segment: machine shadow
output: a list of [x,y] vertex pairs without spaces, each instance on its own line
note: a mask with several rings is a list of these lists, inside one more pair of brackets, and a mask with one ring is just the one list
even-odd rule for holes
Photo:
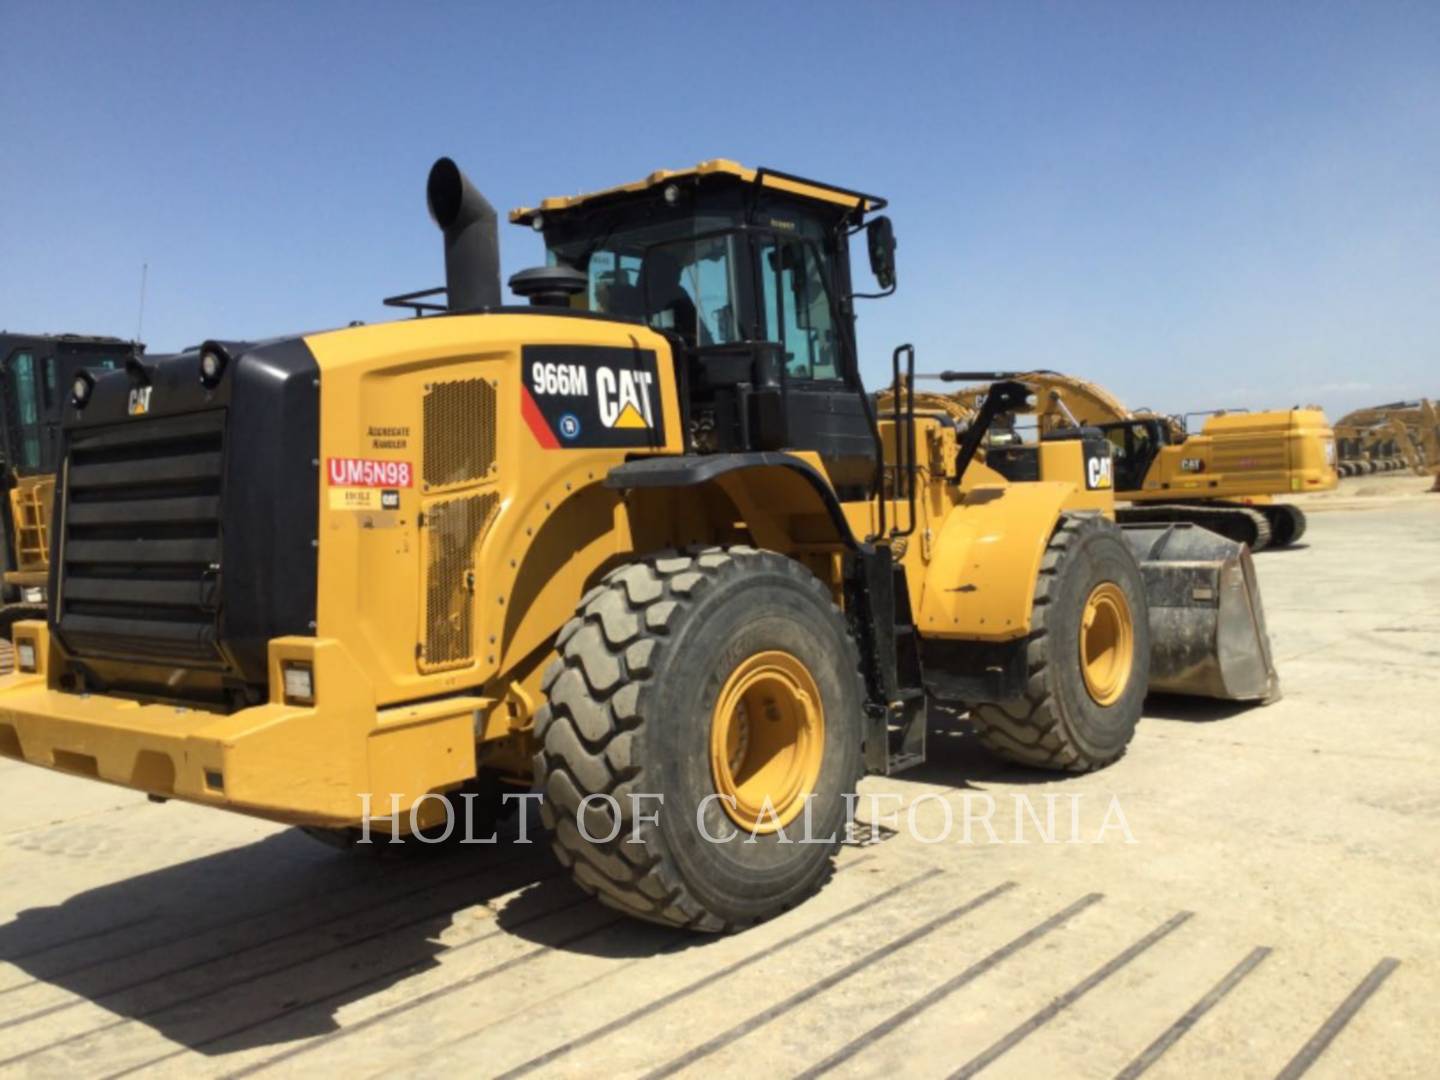
[[1255,702],[1245,701],[1241,702],[1157,693],[1146,697],[1143,719],[1200,723],[1211,723],[1230,719],[1263,706]]
[[928,718],[926,738],[926,758],[924,762],[899,774],[899,779],[951,788],[974,789],[973,780],[987,780],[1007,767],[981,745],[965,710],[932,698],[928,703]]
[[1053,785],[1064,781],[1073,774],[1019,764],[1002,759],[983,746],[964,708],[955,708],[931,699],[927,735],[927,759],[924,764],[901,774],[901,779],[940,785],[960,791],[983,790],[983,784],[993,782],[1018,785]]
[[[513,960],[537,945],[604,956],[641,957],[685,944],[678,932],[621,920],[573,886],[541,837],[530,844],[501,843],[425,850],[408,857],[377,858],[329,849],[292,830],[249,844],[80,893],[57,906],[25,910],[0,928],[0,959],[20,970],[0,983],[0,1025],[22,1041],[30,1022],[51,1029],[65,1011],[89,1001],[123,1022],[136,1022],[195,1052],[213,1056],[328,1034],[338,1030],[337,1011],[438,966],[443,952],[465,953],[457,979]],[[94,1037],[93,1052],[100,1055],[115,1021],[65,1025],[62,1046]],[[36,1050],[1,1057],[14,1064],[47,1053],[56,1040],[48,1039]],[[69,999],[42,992],[46,986],[65,991]]]

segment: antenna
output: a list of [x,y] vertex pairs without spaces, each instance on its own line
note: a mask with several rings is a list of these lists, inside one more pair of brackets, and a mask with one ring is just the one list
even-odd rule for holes
[[134,342],[139,343],[143,338],[143,322],[148,274],[148,262],[142,262],[142,271],[139,300],[139,312],[137,320],[137,329]]

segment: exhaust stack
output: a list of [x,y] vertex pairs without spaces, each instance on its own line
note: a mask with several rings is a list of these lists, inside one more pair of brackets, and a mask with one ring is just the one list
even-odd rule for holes
[[500,306],[502,302],[497,217],[495,210],[449,157],[441,157],[431,168],[427,183],[427,206],[432,217],[444,234],[446,273],[447,308],[453,312]]

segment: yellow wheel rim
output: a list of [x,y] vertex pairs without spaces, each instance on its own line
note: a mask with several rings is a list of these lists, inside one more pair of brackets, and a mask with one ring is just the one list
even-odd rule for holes
[[730,818],[743,830],[760,834],[773,833],[793,821],[803,810],[806,798],[813,792],[820,773],[824,742],[824,713],[818,687],[804,664],[786,651],[766,651],[743,660],[728,677],[716,701],[711,723],[710,758],[715,787]]
[[1101,706],[1109,706],[1120,698],[1128,685],[1134,658],[1134,630],[1131,611],[1123,590],[1113,582],[1103,582],[1094,588],[1085,603],[1079,641],[1081,667],[1086,687],[1093,700]]

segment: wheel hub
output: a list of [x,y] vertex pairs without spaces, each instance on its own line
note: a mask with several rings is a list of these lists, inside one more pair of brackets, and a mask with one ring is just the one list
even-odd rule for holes
[[824,714],[818,687],[804,663],[789,653],[776,650],[758,653],[741,662],[727,678],[716,701],[711,723],[710,758],[714,784],[729,817],[745,831],[760,834],[773,833],[793,821],[803,810],[806,798],[812,793],[820,773],[824,743]]
[[1084,606],[1079,638],[1080,664],[1087,690],[1095,702],[1102,706],[1112,705],[1122,696],[1128,684],[1134,660],[1134,625],[1129,603],[1122,589],[1114,582],[1102,582],[1092,590]]

